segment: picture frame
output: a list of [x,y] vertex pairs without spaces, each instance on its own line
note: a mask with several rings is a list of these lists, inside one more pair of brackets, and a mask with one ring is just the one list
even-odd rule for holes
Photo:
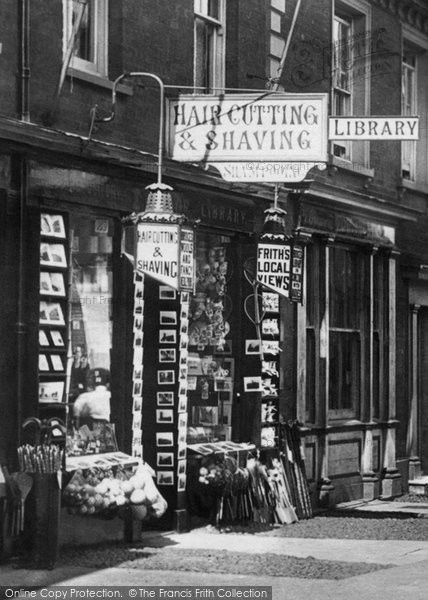
[[159,349],[159,362],[162,363],[175,363],[176,361],[176,349],[174,348],[168,348],[164,349]]
[[42,295],[50,295],[52,292],[51,284],[50,273],[41,270],[40,274],[40,278],[39,293]]
[[133,396],[141,396],[142,394],[142,380],[135,380],[133,383]]
[[63,274],[55,272],[50,274],[50,295],[56,296],[65,297],[66,294]]
[[157,485],[164,485],[173,486],[174,484],[174,472],[172,471],[157,471]]
[[53,266],[59,268],[67,268],[67,261],[65,252],[65,248],[63,244],[50,244],[42,242],[40,246],[40,265]]
[[133,351],[133,363],[134,367],[135,365],[139,366],[142,364],[143,360],[143,350],[142,346],[134,346]]
[[198,406],[198,419],[199,425],[204,426],[214,426],[218,424],[218,407],[214,406]]
[[160,467],[173,467],[174,465],[174,453],[170,452],[158,452],[157,455],[157,466]]
[[262,350],[262,340],[256,339],[246,339],[245,342],[245,354],[248,355],[260,355]]
[[181,398],[180,398],[177,409],[178,413],[182,413],[187,412],[187,408],[188,400],[186,396]]
[[172,370],[158,370],[157,373],[157,381],[158,385],[171,385],[175,383],[175,372]]
[[64,317],[62,309],[60,303],[54,303],[42,301],[40,303],[39,320],[40,324],[44,324],[65,325]]
[[56,347],[65,347],[65,343],[62,334],[59,330],[51,330],[50,333],[53,345]]
[[133,331],[136,332],[142,332],[143,330],[143,320],[142,316],[137,316],[134,318],[134,322]]
[[133,411],[134,413],[139,412],[142,410],[142,397],[140,396],[138,397],[134,397],[133,400]]
[[38,367],[39,371],[44,372],[50,371],[49,363],[48,362],[47,355],[43,354],[39,354],[38,359]]
[[160,324],[169,326],[176,325],[177,323],[177,313],[174,311],[160,311]]
[[262,340],[262,353],[265,354],[278,355],[280,351],[279,342],[278,340]]
[[63,216],[56,214],[41,213],[41,235],[44,235],[58,238],[65,239],[66,235]]
[[50,345],[47,335],[47,334],[44,330],[40,329],[39,332],[39,345],[43,347],[49,347]]
[[159,299],[162,300],[176,300],[177,296],[176,290],[168,286],[163,285],[159,285]]
[[179,460],[178,463],[177,474],[180,475],[186,474],[187,468],[187,461],[185,460]]
[[47,382],[39,382],[38,393],[38,399],[40,403],[58,403],[62,402],[64,390],[65,382],[63,381],[51,381]]
[[177,491],[180,492],[184,492],[186,489],[187,475],[185,474],[180,474],[178,477]]
[[58,354],[52,354],[51,353],[50,358],[52,365],[54,371],[64,371],[64,367],[62,359],[60,355]]
[[159,343],[162,344],[175,344],[177,339],[177,334],[176,330],[172,329],[160,329],[159,332]]
[[222,378],[214,378],[214,390],[218,392],[229,392],[233,391],[233,381],[231,377],[226,377]]
[[178,445],[177,456],[177,460],[182,460],[186,459],[187,453],[187,445],[186,443],[182,443]]
[[178,414],[178,428],[179,430],[188,428],[187,427],[188,421],[188,416],[187,412],[183,412]]
[[279,294],[272,292],[262,292],[262,308],[263,312],[272,312],[276,313],[279,312]]
[[247,392],[262,392],[263,390],[263,385],[261,376],[255,376],[251,377],[244,377],[244,391]]
[[174,413],[173,410],[167,409],[157,409],[156,412],[156,423],[159,424],[167,423],[168,424],[173,423],[174,419],[173,418]]
[[174,438],[173,433],[174,432],[157,432],[156,435],[156,443],[157,447],[169,447],[174,445],[173,438]]
[[174,404],[174,392],[172,391],[159,391],[161,392],[157,392],[157,405],[160,406],[173,406]]
[[133,380],[142,380],[143,371],[143,367],[142,365],[140,366],[136,366],[134,367],[133,376]]

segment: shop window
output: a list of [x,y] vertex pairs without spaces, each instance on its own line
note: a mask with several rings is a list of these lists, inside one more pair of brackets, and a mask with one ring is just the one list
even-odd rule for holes
[[[107,31],[108,15],[108,0],[88,0],[84,2],[80,0],[64,0],[64,56],[70,44],[73,44],[73,54],[70,66],[76,69],[105,77],[107,76],[107,47],[108,35]],[[80,19],[80,27],[76,26]]]
[[224,0],[195,0],[194,5],[194,84],[196,92],[210,92],[219,93],[224,86],[225,40],[224,36],[225,4]]
[[232,263],[230,252],[230,237],[199,233],[196,246],[196,288],[190,304],[188,351],[188,387],[189,409],[188,443],[212,442],[231,439],[232,404],[234,383],[234,363],[230,324],[233,307],[231,291]]
[[[416,105],[416,56],[410,52],[405,52],[403,57],[402,68],[402,114],[411,116],[417,114]],[[416,149],[416,143],[412,141],[404,141],[402,144],[402,178],[414,181],[415,177]]]
[[71,249],[71,262],[70,331],[71,347],[73,354],[73,362],[71,370],[70,393],[70,400],[74,402],[79,395],[90,390],[94,382],[90,382],[90,373],[95,369],[99,369],[108,378],[110,371],[110,359],[112,344],[112,239],[113,224],[111,220],[85,216],[72,215],[69,220],[72,234]]
[[329,250],[329,350],[329,406],[332,416],[341,417],[356,417],[359,408],[361,376],[361,338],[364,338],[367,321],[365,317],[369,310],[369,298],[365,297],[366,283],[364,270],[366,255],[346,248],[332,246]]

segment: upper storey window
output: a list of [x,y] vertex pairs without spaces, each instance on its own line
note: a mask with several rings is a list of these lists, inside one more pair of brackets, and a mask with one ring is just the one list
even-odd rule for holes
[[104,77],[107,77],[107,46],[108,0],[64,0],[64,53],[65,55],[72,44],[73,51],[70,66],[76,69]]
[[224,85],[225,41],[225,0],[194,0],[194,84],[196,92],[219,92]]

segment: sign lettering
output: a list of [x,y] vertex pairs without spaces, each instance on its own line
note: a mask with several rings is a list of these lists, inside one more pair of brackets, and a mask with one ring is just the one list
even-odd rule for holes
[[184,162],[196,162],[267,161],[300,161],[323,162],[327,161],[327,94],[281,94],[269,95],[269,91],[264,93],[223,95],[214,97],[181,95],[178,99],[170,100],[168,114],[169,120],[168,153],[172,159]]
[[138,223],[136,235],[137,236],[136,269],[141,272],[149,275],[163,284],[167,285],[177,290],[179,289],[179,229],[178,225],[172,224],[163,224],[159,225],[151,223]]
[[259,243],[257,250],[257,280],[271,290],[289,298],[290,286],[291,247],[287,244],[278,245],[276,244],[267,244]]
[[385,117],[345,117],[329,117],[329,140],[383,140],[387,141],[396,140],[419,140],[419,117],[415,116]]

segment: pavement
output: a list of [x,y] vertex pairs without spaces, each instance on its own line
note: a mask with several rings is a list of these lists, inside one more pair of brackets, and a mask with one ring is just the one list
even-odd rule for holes
[[[381,541],[373,540],[285,538],[256,535],[227,533],[222,534],[203,528],[186,533],[178,534],[174,532],[145,532],[143,536],[144,544],[147,549],[171,546],[177,549],[190,549],[235,551],[248,554],[248,560],[252,561],[252,555],[270,553],[286,556],[313,557],[317,559],[352,562],[367,562],[388,565],[385,569],[340,580],[310,579],[257,576],[257,563],[254,564],[254,575],[180,572],[176,571],[154,571],[127,566],[93,570],[87,567],[63,566],[47,571],[28,569],[14,569],[9,564],[0,568],[0,586],[20,587],[33,586],[45,587],[49,590],[39,597],[47,597],[51,586],[98,586],[121,585],[141,587],[146,586],[240,586],[272,586],[274,600],[313,600],[326,600],[333,597],[349,600],[426,600],[428,593],[428,542],[396,540]],[[367,503],[361,502],[338,505],[337,510],[358,510],[375,513],[380,516],[413,515],[420,517],[428,517],[428,504],[374,501]],[[8,592],[4,597],[12,597],[12,592]]]

